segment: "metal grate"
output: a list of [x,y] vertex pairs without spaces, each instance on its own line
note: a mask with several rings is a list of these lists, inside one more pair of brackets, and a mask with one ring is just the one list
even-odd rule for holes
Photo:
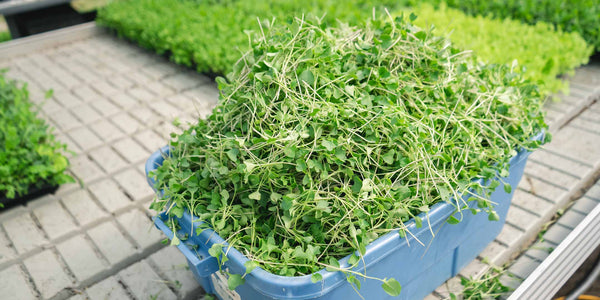
[[529,299],[550,299],[565,283],[589,256],[600,243],[600,204],[598,204],[546,259],[534,271],[519,287],[508,299],[510,300]]

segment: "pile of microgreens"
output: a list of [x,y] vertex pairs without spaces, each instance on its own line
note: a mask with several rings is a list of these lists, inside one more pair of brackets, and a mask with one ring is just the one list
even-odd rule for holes
[[[498,173],[505,177],[508,173],[508,161],[520,148],[533,149],[541,144],[531,138],[545,127],[540,108],[542,102],[536,86],[525,80],[507,66],[478,64],[470,53],[457,50],[446,40],[414,26],[403,17],[392,20],[369,20],[361,27],[338,26],[324,29],[319,23],[298,19],[283,26],[263,28],[262,38],[254,42],[252,50],[243,56],[227,79],[217,78],[222,97],[211,116],[186,130],[172,141],[170,155],[154,174],[164,194],[151,207],[178,217],[187,209],[212,228],[232,246],[267,271],[286,276],[311,274],[325,267],[336,271],[336,260],[356,252],[363,256],[367,244],[384,234],[399,229],[401,239],[407,236],[405,223],[413,218],[418,226],[429,226],[419,216],[440,201],[450,202],[459,211],[466,209],[467,201],[477,201],[478,209],[487,212],[492,220],[498,218],[487,196],[499,183],[494,179],[488,187],[473,178],[491,179]],[[350,264],[360,262],[354,254]],[[448,222],[455,223],[460,220],[453,217]]]

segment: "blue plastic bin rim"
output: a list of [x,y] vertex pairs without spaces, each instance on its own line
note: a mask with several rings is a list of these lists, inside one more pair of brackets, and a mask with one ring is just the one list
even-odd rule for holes
[[[311,278],[312,274],[302,276],[292,277],[277,275],[258,267],[246,276],[246,283],[257,287],[260,292],[268,296],[277,298],[289,296],[282,287],[303,291],[302,295],[293,295],[309,298],[326,294],[330,290],[347,281],[342,272],[328,272],[324,268],[316,273],[322,274],[322,281],[313,284]],[[416,243],[416,238],[424,233],[429,233],[429,226],[423,226],[417,229],[416,222],[412,219],[405,223],[407,233],[404,238],[400,238],[398,230],[394,230],[376,239],[367,246],[365,255],[361,259],[359,265],[351,270],[359,272],[382,259],[399,247],[411,242]],[[424,220],[428,219],[432,228],[442,225],[455,211],[455,207],[447,202],[438,202],[431,207],[429,212],[419,214],[420,218]],[[244,274],[245,270],[244,263],[250,260],[235,248],[225,246],[224,251],[230,260],[225,264],[232,272]],[[145,165],[147,175],[163,163],[165,157],[169,155],[169,147],[165,146],[150,156]],[[224,239],[212,230],[203,230],[199,237],[208,249],[214,244],[227,244]],[[510,161],[510,165],[514,165],[527,158],[530,152],[525,149],[521,149]],[[191,224],[195,227],[201,224],[186,210],[181,220],[186,224]],[[348,262],[351,254],[339,260],[340,268],[349,268]],[[147,176],[148,183],[156,192],[154,179]],[[543,140],[544,131],[531,138],[537,140]],[[164,212],[157,217],[160,223],[167,216]]]

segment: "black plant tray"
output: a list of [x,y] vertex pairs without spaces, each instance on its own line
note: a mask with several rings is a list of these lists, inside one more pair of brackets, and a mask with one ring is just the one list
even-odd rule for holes
[[18,204],[22,204],[28,201],[46,194],[52,194],[58,189],[59,185],[51,185],[46,183],[42,185],[42,186],[30,189],[28,194],[27,194],[10,199],[6,197],[6,195],[0,193],[0,202],[3,206],[1,209],[13,206]]

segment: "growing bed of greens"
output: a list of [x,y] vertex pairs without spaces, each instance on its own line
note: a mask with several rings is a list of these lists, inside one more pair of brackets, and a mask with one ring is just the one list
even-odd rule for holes
[[26,195],[31,191],[49,186],[56,186],[74,180],[64,172],[68,165],[68,161],[64,154],[66,146],[56,140],[47,124],[41,119],[36,116],[35,109],[30,101],[27,86],[7,79],[3,75],[0,71],[0,144],[4,147],[0,154],[0,198],[12,199]]
[[392,13],[410,6],[420,18],[419,25],[426,27],[433,25],[440,30],[439,35],[450,33],[449,37],[458,48],[475,51],[481,60],[492,63],[512,63],[516,60],[519,64],[519,69],[526,67],[525,76],[539,84],[542,92],[546,94],[559,91],[565,86],[556,75],[569,73],[576,67],[587,62],[592,50],[579,35],[554,30],[551,25],[540,23],[534,26],[525,25],[519,21],[501,20],[471,16],[456,10],[448,9],[438,0],[430,0],[425,2],[434,2],[436,9],[431,6],[416,5],[414,0],[393,1],[349,0],[341,7],[337,1],[326,0],[298,1],[293,0],[263,1],[252,0],[212,1],[168,0],[126,0],[113,2],[98,13],[98,24],[114,29],[119,34],[161,54],[167,54],[176,63],[195,67],[199,72],[220,75],[229,73],[240,56],[250,48],[249,39],[260,37],[259,19],[265,22],[275,19],[281,21],[291,20],[295,16],[312,14],[320,17],[322,23],[335,26],[339,19],[352,25],[373,15],[373,8],[387,7]]
[[[171,217],[181,217],[187,209],[253,262],[249,267],[259,266],[275,274],[290,276],[310,274],[321,269],[338,270],[337,260],[353,253],[364,254],[366,246],[377,237],[396,229],[405,237],[405,223],[413,217],[418,227],[429,225],[417,216],[439,201],[449,201],[459,211],[466,209],[466,201],[476,201],[478,208],[466,213],[487,213],[490,220],[498,219],[493,205],[486,196],[500,184],[493,177],[508,175],[508,162],[518,149],[536,149],[541,143],[531,138],[546,127],[541,109],[543,98],[537,86],[509,66],[502,64],[483,64],[469,52],[455,48],[450,41],[413,25],[416,16],[391,18],[371,19],[356,27],[343,24],[331,27],[315,21],[261,22],[261,37],[252,41],[252,49],[243,55],[226,78],[217,78],[221,95],[218,105],[208,119],[199,121],[170,142],[171,153],[153,175],[163,195],[150,206],[157,211],[166,210]],[[382,285],[391,295],[399,291],[398,283],[389,279]],[[350,264],[358,264],[361,255],[352,255]],[[177,230],[176,221],[165,222]],[[487,185],[472,179],[488,179]],[[358,286],[353,275],[347,280]],[[458,219],[451,217],[448,223],[458,223]]]
[[575,67],[587,63],[593,51],[593,47],[587,45],[583,38],[575,33],[567,33],[560,30],[556,31],[551,24],[540,22],[534,25],[528,25],[515,20],[508,19],[500,20],[482,16],[469,16],[459,10],[448,8],[443,4],[436,8],[429,4],[422,4],[406,10],[419,16],[415,24],[422,27],[435,26],[435,34],[448,36],[456,47],[463,49],[472,49],[483,62],[506,64],[518,64],[518,68],[525,68],[524,76],[537,84],[543,93],[553,93],[566,90],[568,83],[557,76],[564,74],[572,74]]
[[600,50],[600,29],[598,26],[598,20],[600,20],[600,0],[587,0],[567,1],[545,0],[494,0],[488,1],[466,0],[427,0],[433,3],[446,3],[451,7],[458,8],[472,15],[487,15],[502,19],[507,18],[521,21],[528,24],[535,24],[541,22],[552,24],[556,27],[568,32],[575,32],[581,35],[589,44],[594,46],[596,50]]

